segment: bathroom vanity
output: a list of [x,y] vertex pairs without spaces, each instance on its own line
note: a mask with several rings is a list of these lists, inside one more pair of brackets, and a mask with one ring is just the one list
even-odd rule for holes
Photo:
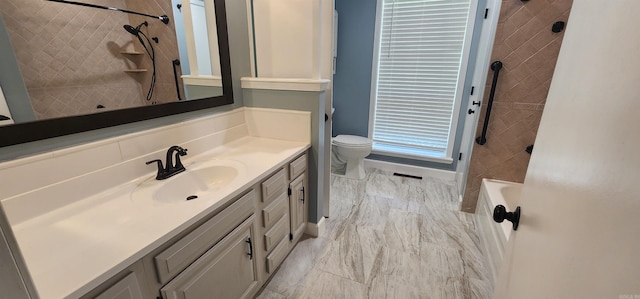
[[81,298],[152,298],[160,295],[164,298],[251,298],[291,251],[304,232],[307,220],[305,197],[307,155],[303,154],[291,160],[287,161],[274,172],[268,174],[257,183],[242,191],[240,195],[224,203],[221,208],[206,216],[168,241],[154,249],[148,254]]
[[[308,154],[310,146],[310,114],[306,112],[253,108],[240,108],[235,110],[182,123],[0,164],[0,174],[7,178],[0,191],[4,210],[17,248],[29,274],[23,278],[30,281],[40,298],[252,298],[276,270],[310,225],[308,221]],[[156,180],[155,166],[144,162],[163,157],[170,145],[179,145],[189,150],[182,159],[186,170],[165,180]],[[58,169],[60,165],[71,165],[57,173],[45,175],[48,169]]]

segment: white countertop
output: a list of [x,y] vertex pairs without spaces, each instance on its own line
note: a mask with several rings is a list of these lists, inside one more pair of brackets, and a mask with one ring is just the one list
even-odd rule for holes
[[195,162],[213,159],[225,159],[238,161],[247,166],[233,183],[209,196],[190,201],[163,203],[148,199],[131,198],[132,191],[141,183],[155,177],[155,173],[80,200],[14,226],[13,230],[40,298],[79,297],[143,257],[188,227],[234,198],[269,174],[309,148],[309,143],[250,137],[244,137],[198,155],[191,152],[182,159],[186,169]]

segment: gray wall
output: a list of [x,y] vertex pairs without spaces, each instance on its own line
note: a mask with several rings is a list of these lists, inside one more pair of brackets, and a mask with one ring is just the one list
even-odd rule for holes
[[316,223],[320,220],[323,215],[324,184],[329,182],[324,182],[325,165],[324,161],[325,151],[325,135],[324,117],[325,111],[325,92],[319,92],[285,91],[265,90],[245,90],[243,94],[244,102],[245,106],[254,107],[282,109],[305,111],[311,112],[311,148],[309,152],[309,165],[308,178],[310,199],[309,200],[309,222]]
[[[192,112],[108,128],[39,141],[0,148],[0,161],[14,159],[18,157],[40,153],[56,149],[80,144],[162,126],[171,124],[207,115],[230,110],[243,106],[240,77],[245,76],[250,76],[249,43],[247,36],[248,27],[246,5],[245,1],[226,1],[229,37],[234,95],[234,103],[230,105]],[[16,78],[15,72],[8,77]],[[0,40],[0,46],[7,44]],[[0,51],[4,58],[5,53]],[[2,81],[4,90],[4,78]]]
[[190,85],[184,84],[185,94],[185,99],[198,99],[222,95],[223,92],[222,87],[214,86],[210,86]]
[[[333,106],[336,110],[333,119],[333,136],[344,134],[368,136],[369,116],[374,42],[377,0],[336,0],[336,9],[339,15],[338,26],[338,49],[336,71],[334,78]],[[368,158],[378,160],[425,167],[455,171],[458,157],[466,113],[462,113],[459,119],[453,154],[454,160],[452,164],[439,163],[371,154]],[[467,80],[464,87],[461,112],[466,112],[476,58],[475,54],[470,58],[469,64],[471,66],[467,71]],[[474,36],[478,36],[482,26],[484,10],[479,10],[477,15]],[[476,53],[478,40],[474,37],[471,54]],[[486,0],[479,0],[479,7],[485,7]]]

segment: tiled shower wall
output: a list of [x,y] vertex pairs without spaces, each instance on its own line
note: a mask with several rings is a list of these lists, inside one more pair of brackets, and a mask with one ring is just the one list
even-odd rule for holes
[[[145,57],[142,61],[141,67],[151,70],[142,77],[142,96],[146,104],[172,102],[177,100],[177,96],[173,70],[173,59],[179,59],[179,55],[177,41],[171,4],[171,0],[124,0],[128,10],[138,11],[157,16],[166,15],[170,18],[170,22],[166,25],[158,20],[135,15],[129,15],[129,24],[136,26],[142,22],[147,21],[149,25],[142,30],[150,37],[158,37],[159,43],[152,42],[155,50],[156,66],[156,80],[153,99],[147,103],[146,98],[151,80],[151,73],[152,67],[151,60]],[[180,66],[177,67],[181,97],[185,99],[182,81],[180,78]],[[135,44],[137,51],[144,52],[144,50],[136,38]]]
[[[474,144],[466,187],[461,209],[467,212],[474,212],[481,184],[482,178],[490,178],[523,183],[528,166],[530,155],[525,151],[526,147],[534,143],[563,37],[563,33],[553,33],[551,29],[553,24],[558,21],[567,22],[573,0],[539,0],[533,1],[503,0],[491,61],[501,60],[503,64],[494,100],[487,133],[487,142],[483,145]],[[493,74],[490,70],[487,81],[486,92],[482,105],[483,116],[479,120],[477,136],[481,134]]]
[[[145,55],[127,55],[119,52],[126,50],[143,51],[134,37],[123,29],[124,24],[138,25],[143,19],[132,20],[127,14],[117,12],[37,0],[0,0],[0,10],[8,32],[37,118],[43,119],[99,112],[98,105],[104,106],[106,110],[126,108],[148,104],[145,99],[151,76],[150,59]],[[144,18],[150,23],[149,36],[159,36],[160,43],[155,45],[158,71],[155,94],[153,102],[165,102],[177,99],[171,61],[178,56],[175,33],[173,23],[165,25],[158,20]],[[172,16],[170,3],[166,4],[168,10],[157,13],[163,8],[155,2],[170,2],[164,1],[93,0],[84,2],[107,6],[145,11]],[[124,73],[125,69],[147,68],[147,73]],[[130,9],[127,2],[135,3]]]
[[[123,70],[128,68],[129,61],[119,53],[120,49],[131,47],[131,37],[121,26],[129,22],[126,14],[109,11],[38,0],[0,0],[2,4],[0,8],[27,88],[36,117],[40,119],[89,113],[97,111],[97,105],[102,105],[110,109],[129,107],[142,104],[140,84],[133,78],[125,74]],[[115,7],[123,7],[123,0],[109,0],[96,3]]]

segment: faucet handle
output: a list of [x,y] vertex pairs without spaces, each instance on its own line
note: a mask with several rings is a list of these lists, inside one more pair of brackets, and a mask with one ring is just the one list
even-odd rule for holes
[[183,169],[184,171],[184,167],[181,161],[180,156],[184,156],[187,155],[187,149],[181,147],[177,149],[177,150],[175,158],[176,159],[175,164],[175,168],[178,169]]
[[158,159],[153,160],[149,161],[148,161],[144,164],[148,165],[151,164],[155,162],[157,163],[157,172],[156,179],[160,180],[165,171],[163,165],[162,161]]
[[163,169],[164,168],[161,160],[157,159],[156,159],[154,160],[153,160],[145,162],[146,165],[153,164],[151,163],[157,162],[158,167],[159,169]]

